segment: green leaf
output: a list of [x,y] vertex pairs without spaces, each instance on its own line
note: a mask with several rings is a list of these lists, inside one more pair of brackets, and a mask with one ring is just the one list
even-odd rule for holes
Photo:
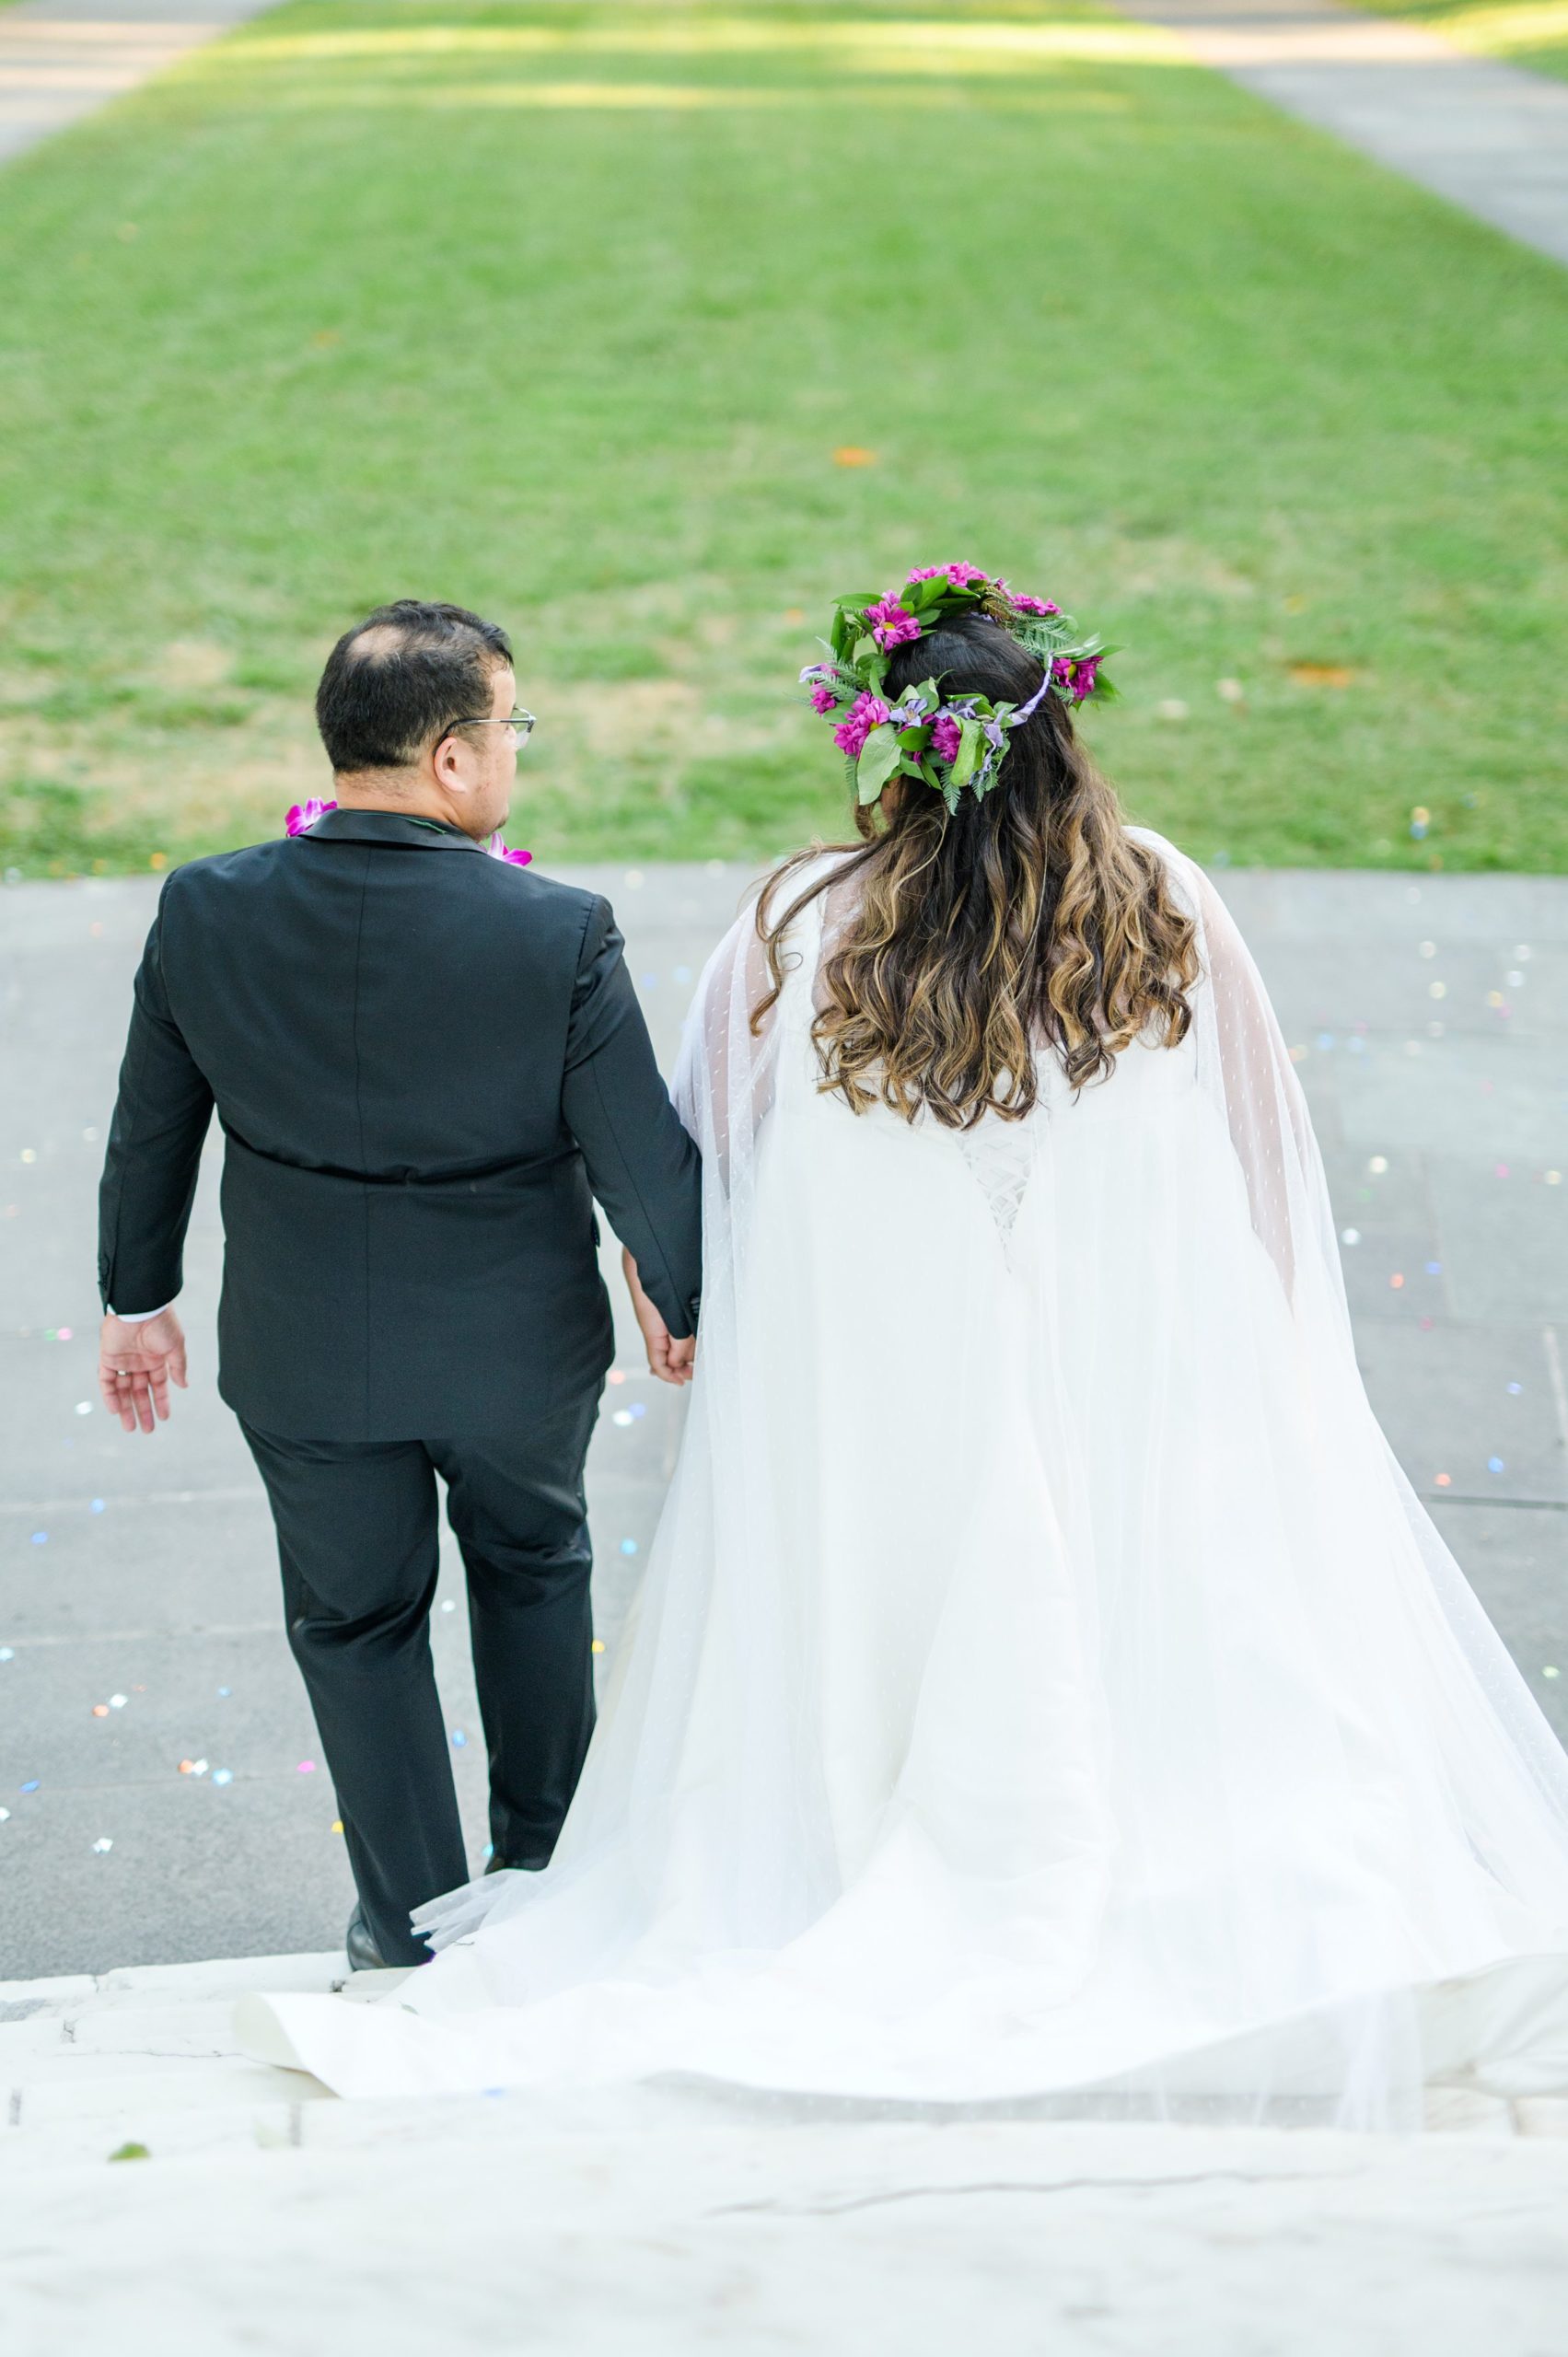
[[874,637],[867,633],[857,638],[854,645],[852,660],[857,667],[877,655],[879,651]]
[[107,2157],[111,2162],[121,2162],[147,2159],[151,2157],[149,2150],[145,2144],[134,2141],[123,2143]]
[[879,724],[871,730],[860,754],[856,774],[859,803],[865,807],[875,801],[889,779],[900,766],[900,749],[897,733],[889,724]]
[[[982,742],[979,722],[971,716],[961,719],[959,748],[951,768],[951,783],[954,789],[961,789],[970,780],[981,757]],[[949,807],[957,807],[954,802]]]

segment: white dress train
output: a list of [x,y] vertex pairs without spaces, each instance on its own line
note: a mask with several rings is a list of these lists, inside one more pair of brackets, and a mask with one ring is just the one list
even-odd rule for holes
[[1202,970],[1184,1045],[1135,1044],[1076,1097],[1049,1056],[1033,1117],[959,1135],[821,1093],[808,1026],[830,895],[796,922],[789,979],[761,1040],[749,1028],[763,962],[748,911],[706,967],[686,1033],[676,1097],[704,1156],[705,1267],[701,1344],[681,1457],[578,1794],[548,1871],[492,1875],[424,1910],[437,1958],[377,2003],[291,1996],[246,2000],[241,2026],[255,2052],[302,2065],[343,2095],[640,2081],[672,2073],[863,2102],[1413,2125],[1432,2079],[1526,2092],[1568,2086],[1568,1761],[1387,1447],[1358,1379],[1325,1185],[1303,1097],[1255,969],[1208,880],[1147,834],[1199,923]]

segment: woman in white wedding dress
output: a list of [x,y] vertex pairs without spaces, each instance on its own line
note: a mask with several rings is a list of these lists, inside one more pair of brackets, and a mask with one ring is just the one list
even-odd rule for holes
[[958,565],[840,609],[830,660],[807,675],[858,782],[862,844],[789,864],[709,961],[688,1024],[676,1097],[705,1158],[705,1277],[697,1367],[679,1467],[577,1797],[545,1872],[494,1875],[424,1910],[436,1959],[372,2003],[299,1996],[246,2001],[247,2042],[349,2095],[691,2077],[864,2101],[1413,2125],[1434,2079],[1536,2092],[1568,2084],[1568,1762],[1388,1449],[1359,1383],[1321,1167],[1298,1086],[1256,971],[1213,888],[1181,853],[1121,819],[1074,733],[1071,706],[1109,683],[1058,610]]

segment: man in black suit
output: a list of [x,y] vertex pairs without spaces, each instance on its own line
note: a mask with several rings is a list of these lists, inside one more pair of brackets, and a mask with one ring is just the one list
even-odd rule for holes
[[184,1341],[173,1309],[202,1144],[215,1104],[226,1136],[219,1392],[238,1414],[269,1493],[278,1535],[289,1639],[310,1693],[360,1898],[348,1939],[354,1964],[423,1962],[409,1910],[468,1878],[447,1741],[430,1660],[428,1618],[437,1575],[437,1472],[467,1567],[477,1681],[490,1765],[494,1866],[540,1867],[548,1859],[577,1780],[594,1718],[584,1462],[613,1340],[597,1256],[596,1196],[621,1238],[654,1372],[689,1379],[701,1278],[699,1160],[660,1080],[609,903],[485,853],[505,815],[522,732],[505,633],[462,609],[408,600],[377,610],[332,650],[317,698],[338,805],[302,834],[187,865],[168,877],[141,966],[101,1190],[102,1390],[127,1430],[152,1431],[185,1375]]

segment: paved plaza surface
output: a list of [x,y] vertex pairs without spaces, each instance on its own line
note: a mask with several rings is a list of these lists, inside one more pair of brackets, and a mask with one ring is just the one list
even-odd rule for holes
[[[95,1401],[95,1192],[135,963],[159,888],[154,878],[15,886],[0,893],[0,1978],[334,1947],[353,1896],[330,1786],[282,1625],[269,1516],[246,1449],[213,1387],[219,1248],[216,1131],[192,1222],[185,1299],[193,1382],[153,1439],[124,1435]],[[1390,1439],[1559,1731],[1568,1735],[1568,879],[1228,872],[1216,877],[1259,954],[1309,1095],[1330,1175],[1362,1366]],[[683,1401],[642,1374],[616,1280],[622,1347],[590,1462],[599,1633],[610,1661],[671,1467]],[[720,866],[568,871],[613,898],[662,1062],[668,1070],[697,970],[734,911],[749,871]],[[457,1558],[448,1542],[435,1626],[436,1657],[473,1859],[483,1851],[483,1767]]]

